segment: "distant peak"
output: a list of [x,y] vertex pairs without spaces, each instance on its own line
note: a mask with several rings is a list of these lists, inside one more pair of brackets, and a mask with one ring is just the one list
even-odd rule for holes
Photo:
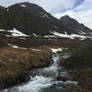
[[70,16],[66,15],[64,16],[62,17],[64,18],[70,18]]
[[71,17],[67,15],[66,15],[60,18],[60,20],[61,22],[68,23],[66,22],[70,23],[79,24],[78,21]]
[[79,33],[77,32],[81,33],[81,31],[86,32],[84,33],[88,33],[90,29],[83,24],[79,23],[76,19],[69,17],[71,16],[66,15],[60,18],[60,22],[65,26],[69,28],[67,29],[74,30],[76,31],[74,32]]
[[63,16],[59,19],[67,19],[76,20],[68,15],[64,15],[66,16]]

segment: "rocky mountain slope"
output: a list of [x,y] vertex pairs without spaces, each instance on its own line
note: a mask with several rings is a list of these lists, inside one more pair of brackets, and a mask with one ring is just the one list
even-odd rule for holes
[[84,24],[80,23],[74,19],[70,17],[67,15],[65,16],[64,16],[60,18],[60,22],[66,27],[66,25],[68,30],[69,28],[68,33],[71,33],[69,34],[73,33],[83,35],[92,35],[92,30],[85,26]]
[[2,14],[1,12],[0,15],[0,29],[11,29],[15,28],[28,35],[33,35],[33,33],[37,34],[38,35],[50,35],[54,32],[64,33],[62,34],[66,33],[65,32],[69,34],[76,34],[87,35],[91,35],[92,31],[92,30],[91,30],[83,25],[78,23],[77,21],[67,16],[64,17],[59,20],[54,17],[49,13],[44,10],[44,9],[37,5],[31,3],[25,2],[23,3],[18,3],[11,6],[7,8],[3,8],[1,7]]
[[[49,30],[50,31],[54,31],[57,30],[55,31],[59,30],[60,32],[61,28],[59,25],[59,22],[59,21],[50,14],[48,13],[43,9],[39,6],[34,4],[29,3],[25,2],[27,3],[21,3],[13,5],[5,9],[5,13],[4,11],[0,16],[0,21],[2,18],[3,17],[4,17],[2,23],[1,21],[0,24],[1,26],[3,21],[3,23],[6,23],[4,25],[0,27],[0,28],[5,29],[11,29],[15,27],[17,29],[27,34],[31,34],[34,33],[42,35],[45,34],[50,34]],[[59,26],[59,28],[57,27]]]

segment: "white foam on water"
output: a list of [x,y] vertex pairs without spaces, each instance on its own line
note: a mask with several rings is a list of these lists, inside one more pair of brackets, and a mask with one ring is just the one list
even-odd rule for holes
[[42,88],[46,88],[52,85],[50,82],[53,80],[51,78],[47,78],[43,76],[36,76],[33,78],[32,79],[27,85],[22,86],[18,88],[19,90],[19,92],[37,92],[41,90]]
[[49,72],[57,72],[58,68],[58,64],[59,58],[60,57],[56,56],[53,55],[52,59],[54,62],[50,67],[44,68],[44,71]]
[[[52,85],[51,80],[52,82],[52,78],[47,78],[43,76],[36,76],[30,80],[28,84],[21,86],[13,88],[9,91],[10,92],[39,92],[42,88],[46,88]],[[8,91],[9,90],[5,90],[2,92],[8,92]],[[15,90],[14,91],[14,89],[15,89]],[[18,91],[15,91],[16,90]]]
[[[27,84],[23,86],[18,87],[19,92],[39,92],[41,89],[46,88],[47,88],[53,85],[53,81],[52,83],[54,77],[48,77],[37,75],[35,77],[31,78],[31,79],[28,84]],[[52,60],[54,61],[52,65],[48,67],[43,69],[44,72],[57,72],[58,68],[58,63],[57,63],[59,59],[59,57],[58,56],[54,56],[53,54]]]

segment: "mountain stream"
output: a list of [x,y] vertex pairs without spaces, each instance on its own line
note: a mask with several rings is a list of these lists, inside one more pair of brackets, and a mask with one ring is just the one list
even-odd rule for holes
[[50,66],[48,67],[40,68],[31,70],[30,73],[30,80],[28,82],[21,85],[15,86],[15,87],[3,90],[2,92],[67,92],[65,91],[71,92],[72,87],[78,84],[77,83],[76,81],[72,81],[70,74],[67,72],[68,71],[64,69],[62,65],[60,65],[60,58],[59,54],[56,54],[52,55],[52,62]]

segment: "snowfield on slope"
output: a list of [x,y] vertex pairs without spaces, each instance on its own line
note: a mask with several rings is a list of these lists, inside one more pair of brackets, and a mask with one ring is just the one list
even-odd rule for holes
[[25,36],[23,37],[27,37],[29,36],[21,32],[14,28],[12,29],[14,30],[9,30],[7,31],[12,33],[12,36],[16,37]]
[[84,40],[88,38],[92,38],[91,36],[86,36],[75,34],[68,35],[66,31],[65,34],[60,33],[56,32],[49,32],[56,36],[64,38],[68,38],[72,39],[79,38],[80,40]]
[[[29,35],[27,35],[21,32],[14,28],[12,29],[14,30],[8,30],[0,29],[0,32],[6,32],[4,31],[9,32],[10,32],[13,37],[29,37]],[[7,35],[5,36],[9,36],[11,35]]]

